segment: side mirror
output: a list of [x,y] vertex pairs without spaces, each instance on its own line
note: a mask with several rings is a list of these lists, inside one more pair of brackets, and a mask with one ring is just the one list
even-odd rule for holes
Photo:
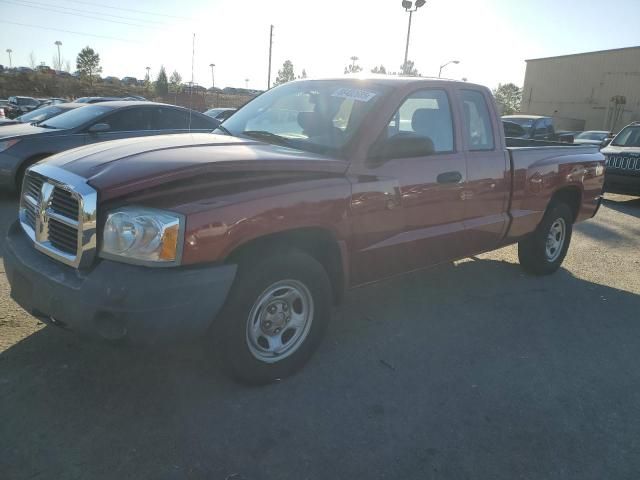
[[603,140],[602,145],[603,148],[607,146],[612,142],[613,138],[610,137]]
[[88,129],[89,134],[90,133],[99,133],[106,132],[110,130],[110,125],[106,123],[98,123],[93,125]]
[[421,157],[431,155],[435,153],[435,149],[431,139],[413,134],[405,134],[401,133],[392,137],[376,142],[372,147],[369,153],[369,159],[382,163],[385,160],[400,158]]

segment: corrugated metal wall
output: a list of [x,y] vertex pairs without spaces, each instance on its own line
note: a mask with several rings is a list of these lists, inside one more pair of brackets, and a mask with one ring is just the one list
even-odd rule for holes
[[522,113],[549,115],[555,118],[558,129],[573,130],[618,130],[632,121],[640,119],[640,47],[631,48],[543,59],[528,60],[526,70],[521,109]]

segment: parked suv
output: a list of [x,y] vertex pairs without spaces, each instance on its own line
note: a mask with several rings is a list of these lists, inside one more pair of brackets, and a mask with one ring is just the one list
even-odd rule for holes
[[15,110],[19,115],[31,111],[40,106],[40,102],[36,99],[31,97],[17,96],[8,97],[9,103],[13,105]]
[[623,128],[607,147],[602,150],[606,157],[605,190],[606,192],[640,196],[640,122],[635,122]]

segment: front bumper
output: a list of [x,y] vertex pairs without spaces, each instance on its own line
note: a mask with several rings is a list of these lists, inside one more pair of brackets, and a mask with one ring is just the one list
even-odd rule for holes
[[640,196],[640,174],[631,174],[627,175],[623,174],[618,174],[607,172],[605,175],[605,184],[604,188],[605,192],[627,195]]
[[223,265],[195,267],[157,268],[137,266],[100,259],[90,271],[82,271],[62,264],[37,251],[16,221],[10,228],[6,239],[4,257],[5,268],[11,288],[11,296],[25,310],[44,321],[92,336],[112,340],[125,338],[139,343],[153,343],[197,337],[205,332],[223,305],[233,282],[236,271],[236,265]]

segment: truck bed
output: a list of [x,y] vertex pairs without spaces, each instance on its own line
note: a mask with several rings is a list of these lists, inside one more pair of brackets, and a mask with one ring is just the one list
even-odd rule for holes
[[[508,235],[508,239],[514,239],[533,231],[543,216],[550,199],[559,188],[572,187],[584,208],[577,212],[577,220],[583,220],[594,213],[602,193],[602,187],[597,175],[598,167],[603,168],[604,162],[597,146],[587,146],[526,140],[530,145],[533,141],[537,146],[529,146],[507,147],[511,171],[511,180],[512,186],[509,204],[509,213],[511,220],[511,226]],[[540,143],[552,144],[547,146],[540,146]]]

